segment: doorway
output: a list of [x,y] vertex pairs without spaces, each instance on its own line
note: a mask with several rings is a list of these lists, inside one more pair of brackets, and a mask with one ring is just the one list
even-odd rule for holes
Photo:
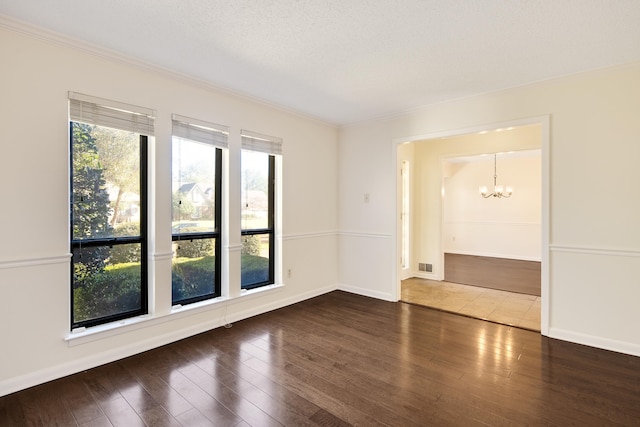
[[[431,301],[418,303],[485,319],[541,331],[546,335],[548,322],[548,279],[546,275],[548,260],[548,117],[539,117],[479,128],[418,136],[394,142],[394,159],[397,170],[397,242],[398,262],[396,268],[397,298],[404,301],[419,293],[424,297],[428,292],[419,292],[415,289],[431,287]],[[462,160],[468,161],[476,156],[498,153],[526,153],[537,149],[538,157],[537,230],[531,230],[538,238],[532,254],[530,245],[527,253],[518,253],[519,249],[512,247],[502,253],[496,245],[501,240],[510,240],[514,235],[513,231],[502,230],[508,237],[497,237],[490,229],[499,226],[499,219],[491,219],[498,213],[512,209],[518,196],[521,200],[532,197],[526,188],[515,185],[514,197],[510,204],[493,204],[486,218],[475,219],[446,217],[448,191],[460,184],[465,188],[455,198],[474,198],[472,205],[464,209],[477,210],[483,200],[478,193],[478,186],[492,184],[493,168],[482,179],[472,179],[473,185],[466,185],[458,176],[473,176],[471,167],[452,180],[451,168],[460,169]],[[448,252],[508,258],[537,260],[541,266],[540,297],[519,294],[502,294],[498,291],[445,282],[445,256]],[[448,287],[458,300],[448,298],[449,308],[441,306],[447,299],[443,294]],[[411,170],[409,185],[400,170]],[[407,187],[411,188],[408,215],[406,209]],[[515,317],[510,321],[502,314],[513,312]],[[483,313],[474,315],[474,308],[482,308]],[[516,302],[509,308],[501,307],[507,302]],[[464,288],[469,290],[468,296],[462,296]],[[509,179],[505,166],[504,178]],[[412,219],[408,222],[403,220],[406,216]],[[451,188],[450,182],[459,181]],[[522,227],[522,223],[509,226]],[[493,306],[493,313],[487,312]]]

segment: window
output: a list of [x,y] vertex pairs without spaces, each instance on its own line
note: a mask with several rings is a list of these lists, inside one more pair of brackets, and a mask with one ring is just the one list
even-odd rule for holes
[[154,122],[153,111],[78,94],[70,93],[70,243],[72,255],[71,268],[71,328],[87,327],[147,313],[147,152],[148,136],[153,135]]
[[261,135],[242,130],[241,185],[242,214],[241,223],[242,249],[241,260],[241,289],[251,289],[275,283],[275,197],[276,155],[281,154],[281,139]]
[[222,148],[227,148],[228,132],[226,127],[174,115],[173,120],[172,163],[172,238],[174,255],[172,265],[172,305],[182,305],[220,296],[221,285],[221,216]]

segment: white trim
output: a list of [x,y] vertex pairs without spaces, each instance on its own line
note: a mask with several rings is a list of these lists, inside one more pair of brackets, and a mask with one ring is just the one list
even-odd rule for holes
[[292,234],[282,235],[282,239],[283,241],[303,239],[323,238],[326,237],[338,237],[338,231],[326,231],[328,232],[305,233]]
[[476,126],[438,131],[429,133],[395,138],[391,139],[394,147],[400,144],[413,142],[417,141],[452,137],[476,133],[489,130],[490,131],[501,128],[516,127],[520,127],[530,125],[537,125],[542,124],[544,133],[544,123],[549,121],[549,115],[543,115],[526,118],[516,119],[502,122],[482,124]]
[[288,108],[248,93],[216,85],[208,81],[153,64],[112,50],[58,33],[5,15],[0,14],[0,27],[44,42],[78,51],[82,53],[129,66],[164,77],[175,79],[206,90],[233,96],[295,116],[333,127],[338,130],[339,125],[312,115]]
[[549,337],[602,349],[608,350],[640,357],[640,345],[623,341],[615,340],[577,332],[553,327],[549,329]]
[[538,222],[517,222],[485,221],[471,221],[452,220],[448,221],[443,221],[444,224],[466,224],[489,225],[497,225],[502,226],[506,225],[511,226],[536,227],[540,227],[542,223]]
[[174,251],[169,251],[171,252],[157,252],[152,255],[154,261],[162,261],[169,260],[173,259]]
[[[430,133],[395,138],[391,140],[391,167],[394,182],[393,199],[389,201],[395,206],[395,220],[392,237],[393,248],[391,257],[393,278],[390,291],[400,299],[400,281],[398,247],[399,243],[398,229],[400,221],[398,203],[398,181],[399,177],[397,161],[398,145],[424,140],[431,140],[476,133],[488,130],[494,130],[499,128],[520,127],[530,125],[541,125],[541,199],[541,320],[541,335],[549,335],[550,301],[550,271],[549,267],[550,217],[550,163],[549,159],[551,132],[550,125],[551,115],[543,115],[530,117],[455,129],[443,130]],[[437,237],[440,241],[439,245],[443,263],[444,256],[442,235]]]
[[0,261],[0,269],[19,268],[48,265],[53,264],[69,263],[69,261],[72,255],[71,252],[63,255],[41,257],[10,260],[6,260]]
[[391,238],[394,236],[391,234],[373,233],[369,233],[349,231],[341,231],[337,233],[339,234],[337,235],[346,237],[367,238],[382,238],[386,239]]
[[220,297],[183,306],[179,305],[173,307],[171,312],[163,315],[145,315],[87,328],[80,328],[77,332],[71,331],[65,338],[70,348],[79,345],[144,328],[155,326],[161,324],[215,309],[220,304],[227,304],[237,299],[244,301],[254,296],[259,292],[268,292],[282,289],[285,285],[270,285],[261,287],[255,290],[246,291],[235,297]]
[[640,250],[613,248],[604,248],[580,246],[568,245],[554,245],[550,245],[551,252],[569,253],[613,256],[636,257],[640,257]]
[[550,253],[549,249],[550,241],[550,209],[551,180],[550,176],[551,172],[550,165],[551,139],[551,115],[547,115],[531,118],[541,125],[541,235],[541,335],[549,335],[550,319],[550,277],[551,273],[550,266]]
[[411,271],[411,272],[408,278],[413,278],[411,277],[417,278],[426,279],[428,280],[441,281],[438,277],[438,276],[435,272],[427,273],[429,272],[415,271]]
[[[8,379],[0,382],[0,396],[2,396],[59,378],[89,369],[149,350],[231,323],[236,322],[318,296],[336,290],[337,285],[331,285],[301,294],[256,306],[240,311],[229,310],[219,316],[212,316],[208,322],[199,323],[195,325],[189,325],[181,329],[171,331],[161,335],[150,335],[148,339],[135,342],[125,347],[119,347],[109,350],[94,353],[86,357],[63,363],[33,372]],[[230,304],[245,302],[251,295],[235,298]],[[215,307],[224,307],[219,304]]]
[[[275,236],[284,242],[287,241],[306,239],[310,239],[332,237],[337,237],[339,233],[336,231],[328,231],[326,232],[308,233],[286,234],[288,235]],[[226,247],[229,252],[240,252],[243,248],[242,244],[227,245]]]
[[359,295],[364,296],[370,297],[387,301],[394,302],[399,301],[390,293],[386,292],[374,291],[370,289],[356,286],[343,284],[339,284],[337,288],[339,290]]

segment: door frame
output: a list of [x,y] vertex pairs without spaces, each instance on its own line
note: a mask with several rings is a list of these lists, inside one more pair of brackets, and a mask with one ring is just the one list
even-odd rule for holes
[[[402,184],[400,174],[400,163],[398,159],[398,147],[403,144],[435,139],[453,137],[511,127],[518,127],[530,125],[541,125],[541,131],[541,254],[541,335],[549,336],[550,278],[549,262],[550,254],[550,139],[550,115],[542,115],[533,117],[456,129],[447,130],[393,139],[391,143],[391,156],[394,173],[395,189],[394,193],[395,213],[395,225],[392,235],[392,269],[393,283],[391,293],[396,301],[400,301],[401,293],[402,268],[400,259],[402,244],[401,220],[400,216],[402,199]],[[442,252],[442,236],[437,236],[441,254]]]

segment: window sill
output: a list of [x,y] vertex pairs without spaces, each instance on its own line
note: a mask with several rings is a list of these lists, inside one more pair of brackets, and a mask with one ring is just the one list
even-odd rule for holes
[[279,284],[275,285],[270,285],[250,290],[242,290],[241,295],[234,297],[220,297],[183,306],[174,306],[169,313],[162,315],[158,315],[148,314],[88,328],[81,328],[75,329],[66,335],[64,339],[70,348],[71,347],[119,335],[148,327],[159,325],[166,322],[208,311],[217,306],[234,301],[239,302],[284,288],[285,284]]

